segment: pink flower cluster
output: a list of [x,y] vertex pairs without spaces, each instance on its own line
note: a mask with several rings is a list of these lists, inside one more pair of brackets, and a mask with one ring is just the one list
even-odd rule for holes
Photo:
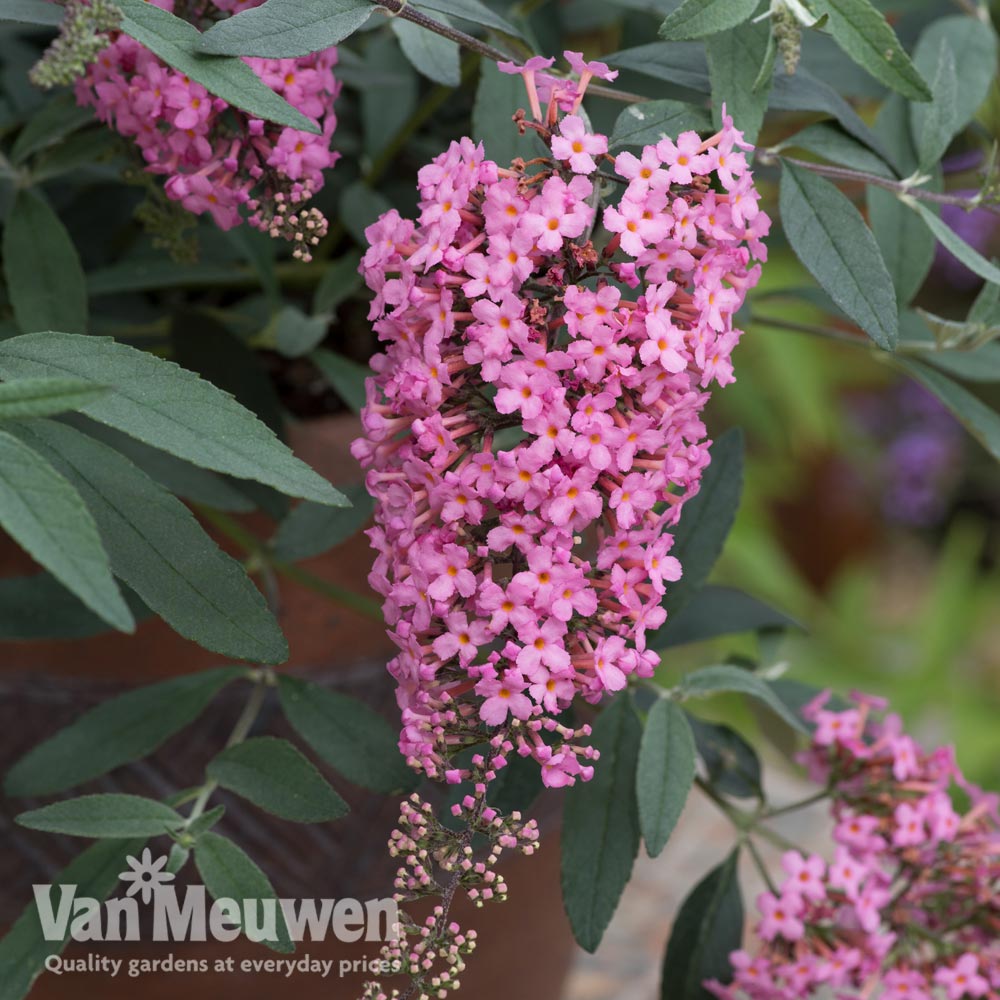
[[[122,135],[134,139],[151,173],[167,176],[165,193],[195,215],[209,212],[218,226],[226,230],[240,224],[244,207],[251,225],[272,236],[293,241],[296,256],[308,261],[311,249],[327,231],[327,222],[318,210],[299,207],[324,185],[323,171],[340,157],[329,147],[337,122],[333,107],[340,87],[332,72],[338,56],[335,47],[298,59],[246,59],[258,76],[287,102],[321,125],[321,135],[274,125],[246,115],[162,61],[140,43],[121,33],[97,58],[77,84],[77,101],[95,107],[98,117]],[[205,6],[221,12],[235,12],[259,5],[262,0],[214,0]],[[151,0],[156,6],[173,13],[175,0]]]
[[[484,158],[483,147],[463,138],[419,171],[420,214],[416,224],[391,210],[370,227],[362,271],[375,296],[369,315],[387,350],[373,359],[363,420],[366,436],[353,445],[376,503],[376,526],[368,533],[378,554],[371,577],[399,653],[390,664],[403,714],[402,751],[429,774],[460,781],[466,773],[449,758],[482,737],[482,727],[508,727],[515,752],[538,760],[545,783],[555,787],[591,777],[594,752],[557,720],[578,693],[593,703],[625,686],[629,675],[649,676],[659,661],[645,635],[663,623],[665,586],[681,576],[670,531],[710,459],[702,415],[710,383],[732,381],[730,354],[740,337],[731,318],[756,280],[767,226],[733,123],[703,142],[694,132],[611,160],[606,136],[592,134],[575,113],[559,119],[560,107],[579,105],[583,75],[607,75],[606,68],[571,55],[582,81],[550,85],[545,122],[514,117],[548,144],[552,156],[502,167]],[[603,250],[590,238],[598,217],[597,165],[613,162],[625,194],[604,212]],[[536,118],[541,114],[534,66],[523,69]]]
[[[949,747],[926,752],[903,731],[898,716],[879,714],[885,703],[858,695],[853,706],[841,711],[829,710],[825,694],[805,710],[816,726],[806,761],[812,778],[829,785],[836,850],[832,862],[791,851],[782,858],[786,877],[777,894],[765,893],[757,900],[761,918],[756,929],[763,946],[756,958],[741,950],[731,956],[735,977],[732,985],[707,984],[721,1000],[799,1000],[814,996],[881,998],[888,1000],[959,1000],[1000,995],[1000,816],[997,796],[983,792],[965,781]],[[963,811],[955,807],[960,798],[969,804]]]

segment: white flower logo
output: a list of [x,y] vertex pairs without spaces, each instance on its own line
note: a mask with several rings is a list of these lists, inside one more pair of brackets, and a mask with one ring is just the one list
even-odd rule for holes
[[120,873],[119,879],[124,882],[131,882],[126,895],[131,896],[141,893],[143,903],[148,903],[160,886],[173,880],[175,874],[163,870],[168,860],[166,854],[154,861],[150,849],[146,848],[142,853],[141,860],[128,855],[126,860],[131,870]]

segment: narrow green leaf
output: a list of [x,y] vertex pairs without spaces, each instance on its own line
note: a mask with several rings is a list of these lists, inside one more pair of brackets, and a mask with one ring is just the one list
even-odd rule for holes
[[184,819],[173,809],[161,802],[141,796],[120,794],[95,794],[58,802],[19,814],[14,820],[21,826],[45,832],[84,837],[117,839],[156,836],[183,825]]
[[224,805],[219,805],[203,813],[187,825],[185,832],[196,839],[212,828],[222,819],[226,811]]
[[23,164],[31,155],[56,144],[76,130],[94,121],[92,108],[78,106],[71,94],[61,94],[44,103],[40,110],[27,121],[19,133],[10,151],[10,161],[16,166]]
[[288,741],[273,737],[257,737],[228,748],[211,761],[206,770],[208,777],[267,811],[288,820],[311,823],[332,821],[347,814],[348,806],[310,761]]
[[89,436],[96,438],[120,453],[152,479],[179,497],[223,511],[245,513],[253,510],[255,505],[241,488],[242,483],[233,483],[218,474],[191,464],[136,440],[115,429],[81,416],[68,421]]
[[522,80],[517,76],[501,73],[494,62],[482,59],[480,63],[480,75],[472,115],[472,134],[483,142],[486,157],[505,166],[518,156],[528,160],[535,156],[537,147],[531,134],[521,135],[512,119],[515,110],[528,107]]
[[735,588],[707,585],[698,590],[679,613],[672,612],[666,624],[648,639],[651,648],[659,650],[752,630],[802,628],[793,619],[753,597]]
[[926,170],[941,159],[958,130],[958,92],[959,84],[956,66],[956,57],[947,40],[941,39],[937,64],[932,81],[933,99],[928,105],[916,104],[911,106],[911,121],[921,169]]
[[975,18],[956,15],[932,21],[920,37],[914,53],[915,66],[925,79],[932,82],[933,100],[931,104],[915,104],[910,106],[910,120],[921,156],[921,162],[926,166],[935,162],[934,149],[939,148],[942,154],[952,138],[969,124],[984,101],[997,71],[996,34]]
[[973,351],[928,351],[921,359],[952,376],[966,381],[991,383],[1000,381],[1000,344],[991,343],[982,346]]
[[741,946],[743,927],[743,908],[738,879],[738,847],[729,856],[726,861],[711,871],[694,889],[682,905],[675,921],[661,970],[661,1000],[710,1000],[713,995],[702,984],[710,978],[729,983],[732,977],[729,955]]
[[701,108],[671,100],[661,100],[629,105],[617,118],[610,142],[611,147],[652,145],[667,137],[675,137],[683,131],[705,132],[712,128],[712,120],[708,112]]
[[969,269],[987,281],[1000,284],[1000,269],[967,243],[936,214],[924,204],[911,196],[903,196],[904,203],[921,217],[924,223],[938,241]]
[[888,351],[895,349],[898,333],[898,312],[894,287],[874,237],[855,207],[833,184],[805,169],[786,162],[783,166],[780,190],[780,212],[788,240],[800,260],[839,307],[879,346]]
[[81,409],[97,399],[107,391],[103,386],[72,378],[42,378],[21,379],[0,384],[0,420],[45,416],[50,416]]
[[87,416],[196,465],[269,485],[287,494],[337,506],[346,504],[343,496],[306,464],[295,458],[286,446],[249,411],[212,384],[170,362],[107,338],[83,337],[59,333],[39,333],[0,341],[0,376],[7,378],[46,377],[75,377],[95,385],[108,386],[110,391],[85,409]]
[[344,489],[353,506],[346,508],[335,508],[304,502],[295,507],[282,522],[272,542],[272,550],[278,561],[295,562],[322,554],[352,537],[363,528],[372,515],[374,503],[364,486],[355,486]]
[[368,367],[328,350],[320,348],[315,350],[310,354],[310,358],[317,367],[324,378],[350,408],[357,414],[366,403],[365,382],[373,374]]
[[1,0],[0,5],[0,22],[10,22],[39,25],[48,27],[57,26],[61,23],[64,13],[63,9],[45,0]]
[[663,21],[658,32],[661,38],[674,41],[698,39],[734,28],[749,19],[759,5],[759,0],[686,0]]
[[363,279],[359,272],[360,254],[355,252],[349,252],[337,260],[328,264],[315,291],[312,306],[312,314],[332,314],[340,305],[362,287]]
[[124,764],[147,756],[170,737],[194,721],[220,689],[244,673],[237,668],[222,668],[188,675],[142,687],[111,699],[92,709],[20,758],[7,774],[3,788],[9,796],[41,796],[55,794],[104,774]]
[[932,96],[931,91],[901,45],[895,33],[882,14],[867,0],[818,0],[813,10],[820,15],[827,14],[829,28],[841,49],[856,63],[885,85],[913,101],[929,101]]
[[0,431],[0,526],[41,565],[105,621],[122,631],[133,631],[134,620],[112,576],[110,563],[93,517],[79,493],[43,456],[7,431]]
[[[61,941],[49,941],[43,935],[43,930],[36,902],[31,902],[0,942],[0,1000],[22,1000],[29,992],[35,980],[43,971],[47,957],[61,952],[68,940],[70,923],[66,924],[66,932]],[[102,840],[88,847],[52,880],[51,900],[57,906],[64,885],[75,887],[76,898],[88,897],[102,901],[119,885],[119,875],[126,866],[127,858],[139,854],[144,844],[144,839],[130,840]]]
[[74,245],[58,216],[40,196],[32,191],[24,189],[17,194],[3,233],[4,274],[15,318],[21,330],[27,333],[50,329],[64,330],[71,333],[85,333],[87,324],[87,297],[82,267]]
[[711,461],[704,473],[698,493],[685,503],[674,537],[671,554],[680,561],[683,575],[679,581],[668,585],[664,604],[671,616],[679,613],[706,581],[722,550],[739,508],[743,485],[743,434],[737,427],[721,435],[710,449]]
[[788,711],[787,707],[775,694],[765,679],[748,670],[732,665],[724,664],[702,668],[685,675],[681,687],[684,697],[703,697],[726,692],[738,692],[759,700],[791,726],[801,732],[806,732],[805,726],[797,715]]
[[767,54],[770,31],[769,22],[743,25],[739,30],[727,31],[710,36],[705,42],[711,86],[713,110],[716,127],[721,127],[723,106],[733,119],[735,127],[743,131],[747,142],[755,143],[767,108],[770,85],[755,86]]
[[247,10],[218,22],[202,38],[199,45],[200,51],[222,55],[254,56],[268,58],[287,58],[303,56],[339,43],[360,28],[377,7],[368,0],[269,0],[265,5]]
[[509,21],[478,0],[416,0],[415,7],[450,15],[466,20],[483,27],[491,28],[516,37],[523,37],[522,33]]
[[641,743],[636,774],[636,787],[639,815],[643,838],[650,857],[656,857],[662,852],[682,812],[695,777],[695,743],[685,713],[676,703],[661,697],[653,705],[648,715]]
[[115,295],[125,292],[152,290],[181,287],[212,287],[240,284],[249,285],[257,282],[249,269],[227,265],[206,263],[188,264],[176,262],[164,256],[155,260],[132,259],[90,272],[87,276],[87,287],[91,297]]
[[320,758],[352,782],[385,794],[396,794],[413,789],[416,775],[406,765],[398,745],[398,733],[378,714],[358,700],[309,682],[281,674],[278,687],[282,708],[291,725]]
[[[112,627],[92,611],[51,575],[43,572],[25,576],[5,576],[0,579],[0,640],[15,641],[82,639],[108,633]],[[126,602],[135,620],[140,621],[150,616],[150,611],[130,592],[125,594]]]
[[588,782],[577,781],[566,794],[561,852],[563,901],[576,941],[588,952],[596,951],[630,876],[639,847],[640,833],[635,777],[641,736],[641,726],[628,693],[623,691],[599,716],[594,726],[592,743],[600,752],[600,760],[595,763],[594,777]]
[[754,748],[736,731],[725,725],[707,722],[689,714],[688,720],[694,735],[697,751],[705,766],[709,783],[717,792],[739,798],[763,798],[761,783],[761,765]]
[[[457,43],[402,18],[394,18],[391,23],[404,55],[417,70],[426,77],[445,86],[457,87],[461,79],[460,64],[460,53]],[[442,17],[438,19],[447,24],[447,18]]]
[[288,658],[287,642],[261,594],[251,582],[242,565],[222,551],[204,531],[187,508],[117,452],[69,426],[45,420],[15,424],[17,435],[51,461],[83,495],[99,527],[114,573],[134,590],[151,609],[164,618],[178,633],[221,655],[273,664]]
[[902,370],[921,383],[938,397],[942,402],[995,459],[1000,460],[1000,415],[963,387],[945,375],[917,361],[906,359],[896,359]]
[[[888,179],[894,179],[894,173],[884,160],[862,143],[850,136],[837,125],[826,122],[820,122],[809,126],[782,143],[781,148],[798,148],[806,150],[833,163]],[[871,186],[867,190],[882,190]]]
[[[204,38],[193,25],[143,0],[115,0],[123,14],[121,30],[149,49],[161,59],[233,106],[255,117],[315,134],[321,131],[318,125],[293,107],[263,83],[249,65],[240,59],[198,54]],[[259,8],[220,22],[216,29],[257,12]],[[294,0],[294,4],[301,6],[303,0]],[[327,47],[322,43],[315,49]]]
[[[290,938],[286,922],[273,887],[264,873],[240,847],[229,839],[209,831],[199,837],[194,851],[196,868],[209,894],[216,900],[229,899],[241,902],[246,900],[275,901],[274,910],[275,915],[273,936],[264,938],[263,942],[277,952],[294,953],[295,947]],[[257,905],[258,926],[266,930],[263,905]]]
[[330,325],[330,317],[325,315],[308,316],[295,306],[285,305],[276,317],[274,334],[276,350],[285,357],[293,358],[302,356],[315,348],[325,337]]

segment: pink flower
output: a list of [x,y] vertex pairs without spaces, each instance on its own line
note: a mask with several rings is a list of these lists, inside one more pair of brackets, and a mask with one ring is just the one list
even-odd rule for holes
[[560,136],[552,135],[552,152],[557,158],[568,161],[572,170],[580,174],[591,174],[598,168],[594,157],[604,155],[608,149],[607,137],[590,134],[580,117],[572,115],[564,118],[560,124]]
[[976,956],[970,953],[965,953],[958,958],[953,967],[939,969],[934,976],[934,981],[945,988],[949,1000],[961,1000],[966,997],[982,997],[990,990],[990,983],[979,972],[979,962]]
[[771,940],[779,936],[788,941],[797,941],[804,935],[804,926],[799,916],[802,912],[802,904],[801,897],[790,894],[777,897],[770,893],[762,893],[757,900],[757,906],[762,916],[756,932],[765,940]]

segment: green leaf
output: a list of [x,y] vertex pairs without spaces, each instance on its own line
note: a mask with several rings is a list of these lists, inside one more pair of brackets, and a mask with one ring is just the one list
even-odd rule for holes
[[107,391],[104,387],[73,378],[43,378],[21,379],[0,384],[0,420],[56,415],[80,409],[97,399]]
[[228,748],[211,761],[206,770],[207,775],[221,786],[247,799],[264,810],[288,820],[311,823],[332,821],[347,814],[348,806],[310,761],[288,741],[273,737],[257,737]]
[[94,121],[93,109],[86,107],[79,107],[70,94],[62,94],[46,102],[35,115],[28,119],[11,148],[10,161],[16,166],[22,165],[31,155],[56,144],[73,132]]
[[672,100],[659,100],[630,105],[617,118],[610,142],[611,147],[652,145],[667,137],[675,137],[683,131],[703,132],[712,129],[712,119],[704,109]]
[[351,410],[358,414],[366,401],[365,381],[373,375],[371,370],[366,366],[328,350],[320,348],[315,350],[310,354],[310,358],[317,367],[324,378]]
[[21,826],[45,832],[84,837],[117,839],[156,836],[183,825],[184,819],[173,809],[161,802],[141,796],[120,794],[95,794],[62,801],[17,815],[14,820]]
[[698,590],[680,612],[671,612],[667,623],[654,634],[648,637],[650,647],[657,650],[665,649],[737,633],[767,629],[802,628],[799,624],[778,610],[735,588],[707,585]]
[[87,297],[82,267],[74,245],[58,216],[40,196],[29,190],[20,190],[15,199],[3,233],[4,276],[17,324],[26,333],[50,329],[64,330],[73,333],[85,333],[87,324]]
[[317,314],[332,314],[345,301],[361,288],[364,280],[359,272],[360,253],[350,252],[327,265],[316,289],[312,304],[312,313]]
[[694,739],[684,711],[673,701],[660,697],[650,710],[642,737],[636,774],[636,787],[639,815],[643,838],[650,857],[656,857],[662,852],[682,812],[695,777],[695,748]]
[[358,700],[296,678],[280,675],[278,686],[282,709],[291,725],[320,758],[353,783],[387,794],[396,794],[413,789],[416,780],[414,773],[406,764],[398,746],[398,733],[378,714]]
[[245,513],[254,509],[254,504],[240,488],[216,473],[203,469],[144,444],[113,428],[100,424],[81,416],[70,421],[74,426],[118,451],[148,476],[179,497],[223,511]]
[[45,26],[58,26],[61,22],[64,15],[64,9],[45,0],[1,0],[0,5],[0,22],[8,21]]
[[277,559],[284,562],[295,562],[322,554],[357,534],[369,520],[372,514],[374,502],[363,486],[346,487],[345,493],[353,506],[338,509],[306,502],[299,504],[282,522],[272,542],[272,551]]
[[174,364],[108,338],[82,337],[59,333],[39,333],[0,341],[0,375],[7,378],[71,376],[111,390],[84,410],[89,417],[120,430],[141,441],[201,467],[264,483],[290,495],[338,506],[346,504],[343,496],[306,464],[295,458],[286,446],[248,410],[208,382]]
[[739,508],[743,485],[743,434],[738,428],[732,428],[721,436],[710,448],[711,462],[703,474],[699,492],[685,503],[674,537],[671,554],[680,561],[683,575],[680,580],[667,586],[664,604],[671,616],[679,613],[706,581],[722,550]]
[[361,180],[348,185],[342,192],[339,202],[341,220],[348,231],[359,242],[365,243],[365,230],[383,214],[392,208],[391,203],[379,192],[374,190]]
[[897,359],[897,363],[902,370],[921,383],[939,398],[942,402],[995,459],[1000,460],[1000,414],[985,404],[966,389],[943,374],[917,361],[906,359]]
[[514,112],[520,108],[528,108],[523,82],[519,76],[501,73],[494,62],[482,59],[480,63],[480,75],[472,115],[472,134],[484,143],[485,156],[504,167],[518,156],[527,160],[535,157],[537,147],[531,135],[521,135],[512,119]]
[[[194,851],[196,868],[208,892],[215,900],[230,899],[242,902],[248,900],[278,900],[275,891],[264,873],[240,847],[232,841],[213,832],[205,832],[199,837]],[[294,952],[295,947],[291,940],[281,907],[274,905],[275,917],[274,936],[263,940],[273,950],[284,953]],[[262,907],[257,905],[257,925],[264,927]]]
[[884,350],[893,351],[898,337],[898,314],[895,290],[874,237],[855,207],[833,184],[803,168],[784,162],[780,190],[780,211],[786,235],[796,255],[838,306]]
[[659,37],[674,41],[698,39],[734,28],[749,19],[759,5],[759,0],[684,0],[680,7],[667,16],[659,28]]
[[114,572],[180,634],[221,655],[273,664],[288,658],[287,643],[265,600],[250,580],[241,564],[222,551],[204,531],[187,508],[117,452],[73,428],[44,419],[15,425],[17,435],[48,458],[82,493],[99,527]]
[[[70,923],[66,924],[66,933],[60,942],[45,939],[36,903],[32,901],[0,942],[0,1000],[20,1000],[28,994],[35,979],[44,969],[46,959],[51,955],[61,953],[68,939]],[[119,875],[126,866],[127,858],[139,854],[144,844],[144,839],[128,840],[102,840],[90,846],[52,879],[52,901],[58,901],[62,886],[74,886],[76,898],[88,897],[103,901],[119,884]]]
[[726,861],[711,871],[694,889],[683,903],[675,921],[664,959],[661,978],[661,1000],[711,1000],[713,995],[702,984],[710,978],[729,983],[732,977],[729,955],[741,946],[743,927],[743,908],[738,879],[738,847],[729,856]]
[[982,346],[973,351],[928,351],[921,359],[957,378],[974,382],[1000,382],[1000,344],[993,343]]
[[90,272],[87,276],[87,287],[91,297],[114,295],[124,292],[153,290],[180,287],[213,287],[231,284],[253,284],[256,280],[247,269],[228,265],[205,263],[191,264],[179,263],[165,257],[151,261],[132,258],[117,264]]
[[622,692],[601,714],[594,725],[592,743],[600,752],[600,760],[594,763],[594,777],[588,782],[579,781],[568,790],[566,795],[561,852],[563,902],[576,940],[587,951],[594,952],[600,943],[630,876],[639,846],[640,832],[635,779],[641,733],[641,726],[627,692]]
[[[458,86],[461,78],[459,48],[457,43],[402,18],[393,18],[391,24],[394,32],[406,57],[419,72],[428,78],[442,85],[452,87]],[[443,23],[449,24],[446,18],[440,18]]]
[[494,29],[506,34],[518,37],[523,37],[522,33],[509,21],[478,0],[416,0],[415,7],[455,16],[481,26]]
[[122,631],[133,631],[134,620],[112,576],[110,563],[92,514],[74,486],[37,452],[7,431],[0,431],[0,526],[42,566],[105,621]]
[[[320,134],[320,127],[271,90],[244,61],[237,58],[198,54],[204,38],[193,25],[143,0],[115,0],[123,15],[121,30],[149,49],[161,59],[233,106],[255,117],[315,134]],[[219,23],[218,27],[229,24],[256,12],[252,10]],[[303,6],[303,0],[293,0],[296,5]]]
[[265,4],[220,21],[203,36],[198,47],[205,53],[273,58],[287,58],[303,56],[339,43],[363,25],[377,7],[368,0],[270,0]]
[[767,107],[770,85],[755,86],[767,53],[771,26],[765,22],[748,24],[735,31],[728,31],[708,37],[706,44],[715,126],[721,128],[723,105],[732,117],[735,127],[743,131],[747,142],[755,143]]
[[[107,633],[112,628],[48,573],[36,573],[28,576],[18,577],[5,576],[0,579],[0,640],[24,641],[58,639],[83,639]],[[149,617],[149,612],[139,599],[128,593],[124,597],[136,621]]]
[[[830,162],[888,179],[894,179],[894,173],[884,160],[863,144],[832,123],[820,122],[809,126],[782,143],[780,148],[799,148],[812,153]],[[883,190],[869,185],[868,191],[879,191]]]
[[[398,43],[391,30],[377,34],[366,47],[364,58],[364,82],[361,87],[360,104],[363,141],[363,153],[374,159],[382,156],[416,111],[420,86],[419,77],[402,54]],[[342,196],[340,200],[341,214],[355,208],[353,201]],[[348,227],[362,247],[368,244],[358,236],[357,228]],[[371,203],[372,197],[359,189],[357,197]],[[399,154],[394,149],[391,154],[394,160]]]
[[[985,100],[997,71],[996,34],[975,18],[958,15],[933,21],[922,34],[915,49],[914,62],[917,69],[932,85],[933,103],[910,106],[912,128],[920,150],[927,153],[930,163],[935,162],[931,140],[943,152],[952,138],[970,123]],[[926,131],[928,144],[925,151],[922,137]]]
[[143,758],[193,721],[224,686],[244,674],[237,668],[222,668],[183,676],[143,687],[108,700],[80,716],[76,721],[35,747],[17,761],[7,774],[4,785],[9,796],[42,796],[55,794],[104,774],[126,763]]
[[277,315],[275,327],[275,349],[285,357],[293,358],[302,356],[315,348],[325,337],[330,325],[330,317],[324,315],[308,316],[295,306],[285,305]]
[[197,838],[201,836],[217,824],[223,817],[226,811],[224,805],[218,805],[199,816],[188,825],[185,832],[192,837]]
[[736,731],[725,725],[707,722],[689,715],[688,719],[694,735],[697,750],[705,765],[709,783],[718,792],[738,798],[764,797],[761,786],[761,766],[755,750]]
[[904,196],[900,199],[910,208],[918,214],[935,238],[960,261],[972,271],[989,282],[1000,283],[1000,269],[989,261],[960,237],[936,214],[924,204],[911,196]]
[[866,0],[819,0],[813,10],[819,15],[828,14],[828,24],[834,38],[842,50],[856,63],[885,85],[913,101],[930,101],[932,94],[926,83],[911,61],[885,17]]
[[683,697],[703,697],[725,692],[738,692],[759,700],[791,726],[801,732],[808,732],[798,716],[788,710],[784,703],[775,694],[765,679],[750,671],[737,666],[724,664],[702,668],[685,675],[681,687]]
[[927,105],[913,104],[910,109],[911,121],[921,169],[926,170],[941,159],[959,129],[957,125],[958,113],[958,76],[956,66],[956,56],[946,39],[940,42],[937,65],[932,80],[933,100]]

